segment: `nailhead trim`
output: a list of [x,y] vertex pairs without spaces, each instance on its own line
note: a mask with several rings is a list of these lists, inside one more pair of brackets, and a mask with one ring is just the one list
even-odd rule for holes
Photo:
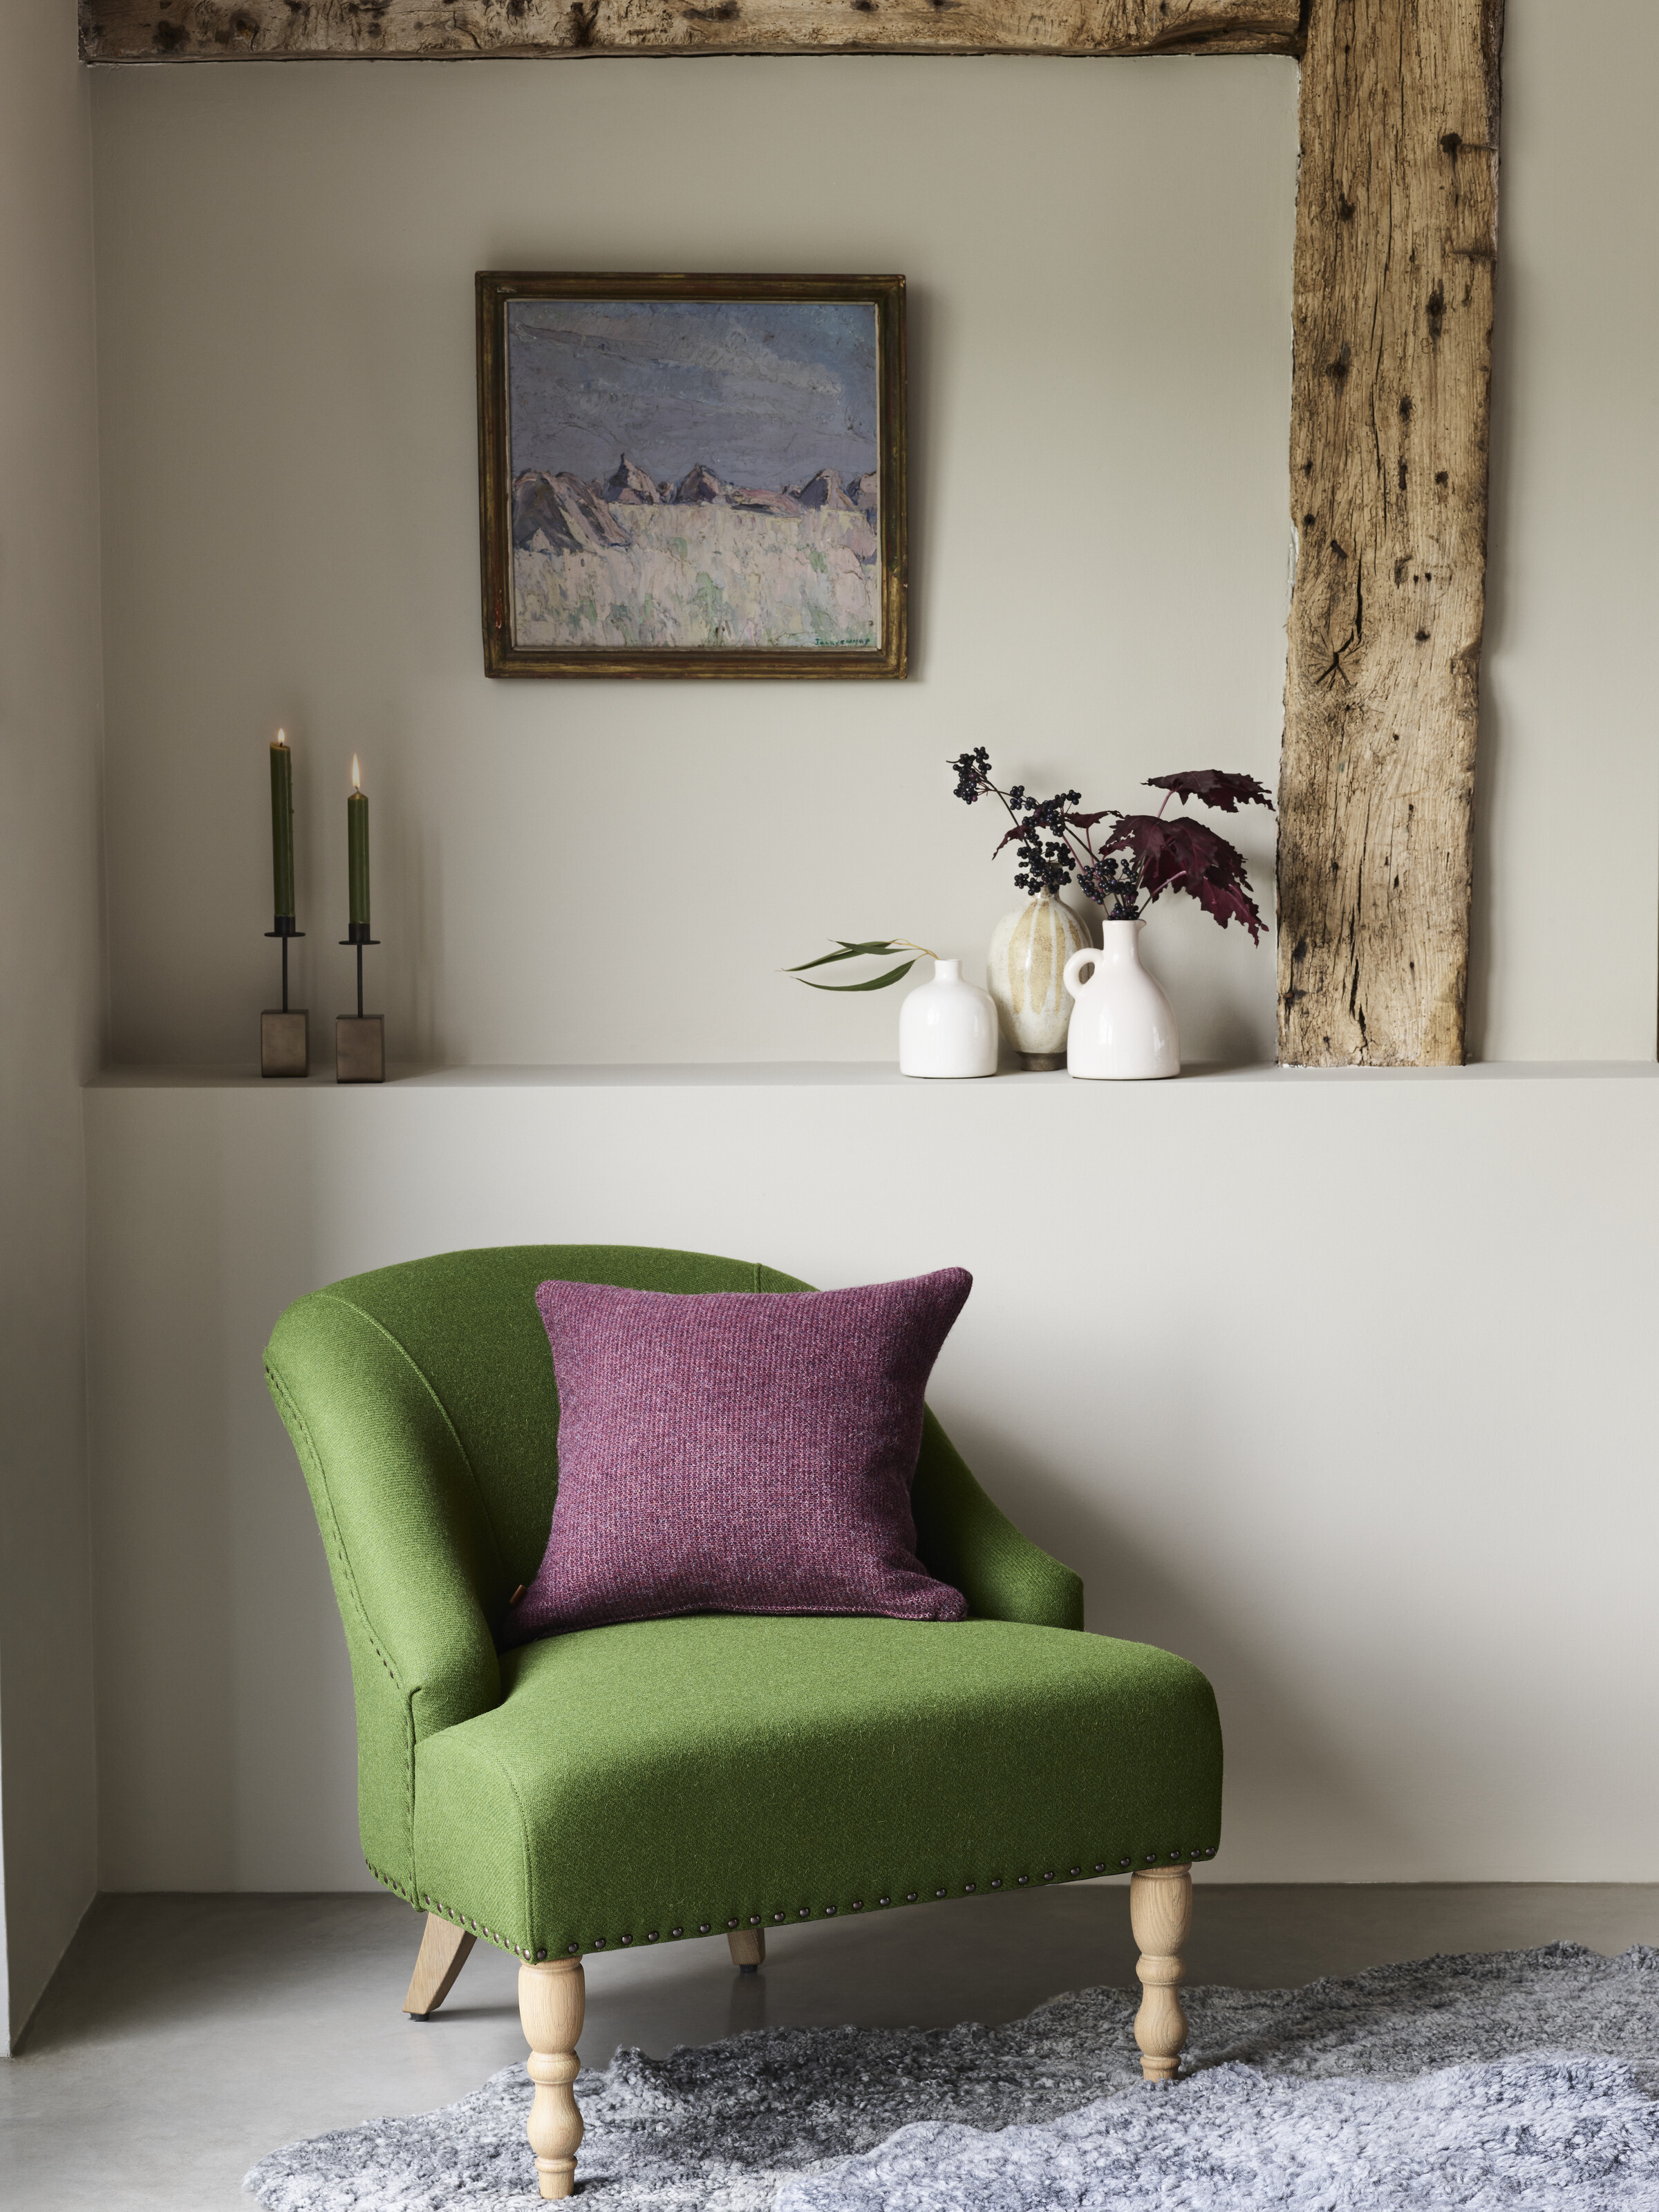
[[[548,1950],[520,1945],[428,1893],[410,1889],[366,1861],[378,1882],[413,1905],[424,1905],[428,1911],[526,1960],[546,1961]],[[1170,1863],[1213,1858],[1217,1845],[1171,1847],[1166,1856]],[[615,1943],[617,1948],[630,1948],[636,1939],[630,1931],[613,1937],[596,1936],[588,1948],[599,1952]],[[995,1892],[1006,1886],[1009,1877],[989,1876],[981,1886]],[[729,1932],[737,1932],[744,1925],[744,1916],[727,1916],[725,1925]],[[746,1916],[748,1926],[757,1929],[765,1925],[766,1915],[753,1911]],[[838,1903],[828,1903],[820,1909],[823,1918],[836,1917],[842,1908]],[[969,1880],[961,1885],[962,1895],[976,1895],[982,1884]],[[1140,1863],[1151,1867],[1158,1864],[1165,1855],[1148,1850]],[[932,1894],[938,1900],[956,1893],[951,1886],[935,1886]],[[769,1917],[775,1925],[781,1925],[791,1917],[786,1910],[775,1910]],[[579,1957],[585,1947],[579,1941],[566,1945],[566,1956]],[[1132,1870],[1138,1862],[1131,1856],[1120,1856],[1117,1869]],[[803,1921],[814,1917],[814,1907],[799,1906],[795,1917]],[[686,1925],[678,1923],[667,1932],[677,1940],[686,1936]],[[1022,1874],[1012,1878],[1016,1887],[1028,1887],[1035,1877]],[[851,1899],[848,1909],[856,1912],[866,1909],[865,1899]],[[904,1893],[904,1902],[918,1902],[923,1893],[914,1889]],[[1056,1869],[1047,1869],[1040,1878],[1046,1884],[1059,1878]],[[876,1902],[884,1908],[893,1905],[891,1893],[881,1894]],[[662,1940],[660,1930],[650,1929],[643,1939],[649,1943]],[[1108,1861],[1092,1863],[1097,1875],[1108,1872]],[[1074,1864],[1066,1870],[1071,1878],[1079,1878],[1085,1869]],[[698,1935],[711,1933],[712,1922],[697,1923]]]

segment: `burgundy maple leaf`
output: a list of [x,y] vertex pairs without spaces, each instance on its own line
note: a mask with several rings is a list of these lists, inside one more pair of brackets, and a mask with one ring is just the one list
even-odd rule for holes
[[1271,795],[1257,780],[1248,774],[1216,770],[1176,772],[1146,779],[1149,786],[1170,791],[1182,802],[1194,799],[1218,811],[1234,812],[1243,804],[1263,805],[1272,811],[1273,803]]
[[1249,930],[1254,941],[1259,942],[1263,920],[1250,894],[1243,857],[1231,844],[1210,830],[1183,815],[1168,820],[1152,815],[1123,815],[1102,848],[1103,852],[1133,852],[1139,868],[1141,886],[1149,902],[1168,888],[1190,894],[1223,928],[1231,919]]

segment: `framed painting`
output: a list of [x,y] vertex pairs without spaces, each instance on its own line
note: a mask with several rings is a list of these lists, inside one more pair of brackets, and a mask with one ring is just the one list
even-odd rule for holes
[[902,678],[907,670],[904,278],[481,273],[476,276],[484,660],[488,675]]

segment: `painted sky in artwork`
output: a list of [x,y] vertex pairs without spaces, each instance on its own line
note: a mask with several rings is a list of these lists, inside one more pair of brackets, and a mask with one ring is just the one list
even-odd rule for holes
[[726,482],[769,489],[801,483],[827,466],[848,480],[878,465],[877,309],[867,303],[793,301],[724,302],[543,300],[508,302],[507,332],[512,470],[569,471],[585,479],[609,477],[623,453],[655,480],[678,479],[700,461]]

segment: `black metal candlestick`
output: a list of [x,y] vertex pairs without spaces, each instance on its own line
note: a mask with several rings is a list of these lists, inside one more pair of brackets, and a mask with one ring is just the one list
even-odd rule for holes
[[384,1080],[384,1032],[382,1015],[366,1015],[363,1011],[363,949],[380,943],[371,936],[369,922],[349,922],[349,936],[340,943],[355,948],[356,972],[356,1014],[337,1017],[337,1080],[340,1082],[380,1082]]
[[289,1009],[289,940],[305,935],[298,930],[295,915],[275,915],[274,928],[264,935],[282,941],[282,1003],[280,1010],[265,1010],[261,1016],[261,1052],[262,1074],[266,1077],[305,1077],[308,1073],[308,1011]]

